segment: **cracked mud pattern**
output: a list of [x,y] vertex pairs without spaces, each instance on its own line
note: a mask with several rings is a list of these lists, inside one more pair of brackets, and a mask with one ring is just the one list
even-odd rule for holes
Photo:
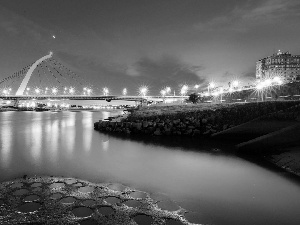
[[0,184],[0,224],[78,224],[82,225],[105,224],[109,224],[113,225],[122,224],[134,225],[138,224],[147,225],[191,225],[183,215],[187,212],[175,203],[168,199],[163,198],[130,188],[120,184],[113,184],[107,183],[95,184],[82,180],[71,178],[49,177],[31,177],[24,179],[18,179],[11,181],[4,182]]

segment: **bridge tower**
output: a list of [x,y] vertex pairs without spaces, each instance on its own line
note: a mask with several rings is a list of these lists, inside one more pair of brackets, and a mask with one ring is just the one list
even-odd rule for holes
[[24,92],[31,76],[36,67],[41,63],[47,59],[51,58],[53,55],[53,54],[51,51],[49,54],[39,59],[33,64],[32,65],[27,72],[21,84],[16,93],[16,95],[23,95]]

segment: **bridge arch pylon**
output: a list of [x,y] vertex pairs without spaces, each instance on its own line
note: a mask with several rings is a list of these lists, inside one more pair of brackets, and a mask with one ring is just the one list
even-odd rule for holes
[[46,60],[47,59],[51,58],[53,56],[53,52],[50,52],[48,55],[44,56],[36,61],[29,69],[26,74],[16,93],[16,95],[23,95],[28,83],[33,72],[39,64]]

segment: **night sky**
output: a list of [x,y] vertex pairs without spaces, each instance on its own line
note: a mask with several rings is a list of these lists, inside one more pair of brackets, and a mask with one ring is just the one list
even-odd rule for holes
[[62,0],[0,0],[0,79],[7,77],[52,51],[55,58],[95,86],[100,87],[108,86],[112,94],[121,94],[122,87],[127,87],[130,94],[134,95],[140,85],[148,85],[152,94],[157,94],[161,88],[168,85],[177,90],[181,84],[202,84],[203,88],[212,80],[223,86],[236,77],[246,84],[255,78],[255,62],[259,59],[275,53],[279,49],[283,51],[289,51],[293,54],[300,54],[300,0],[162,0]]

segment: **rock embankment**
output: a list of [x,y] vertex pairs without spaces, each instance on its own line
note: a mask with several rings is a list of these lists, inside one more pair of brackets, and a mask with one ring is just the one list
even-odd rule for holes
[[[239,104],[226,104],[212,105],[211,110],[207,106],[202,109],[200,108],[196,108],[192,110],[182,111],[176,113],[163,110],[165,112],[155,115],[146,113],[142,114],[138,111],[137,113],[134,112],[126,118],[118,122],[114,121],[101,121],[94,123],[94,129],[105,132],[113,132],[129,134],[138,134],[156,135],[158,136],[163,135],[204,136],[209,136],[214,133],[224,130],[260,117],[268,117],[271,113],[280,112],[285,109],[292,107],[298,107],[300,101],[283,101],[281,102],[263,102]],[[295,113],[289,115],[289,118],[293,116],[295,120],[298,115]]]

